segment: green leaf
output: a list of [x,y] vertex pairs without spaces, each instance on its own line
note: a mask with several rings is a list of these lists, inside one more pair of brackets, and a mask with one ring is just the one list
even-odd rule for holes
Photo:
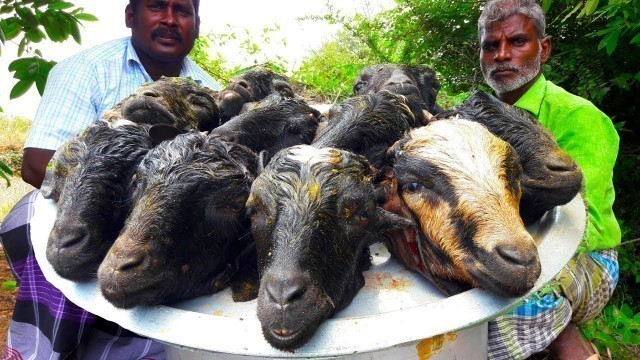
[[621,313],[628,318],[632,318],[633,316],[633,312],[631,308],[630,308],[628,304],[622,304],[621,308],[620,309]]
[[85,13],[79,13],[74,16],[79,20],[88,21],[98,21],[99,19],[95,16],[91,14]]
[[71,32],[72,36],[76,42],[76,43],[80,44],[81,42],[81,37],[79,27],[77,21],[75,21],[71,23]]
[[6,40],[6,38],[3,31],[1,27],[0,28],[0,43],[1,41],[3,45],[4,44]]
[[630,44],[632,44],[640,42],[640,33],[638,33],[637,35],[636,33],[636,37],[635,35],[630,42]]
[[551,0],[542,0],[542,4],[541,5],[544,12],[547,13],[553,1]]
[[35,80],[36,87],[40,95],[42,96],[45,88],[47,79],[46,77],[38,76]]
[[30,42],[37,43],[44,39],[46,36],[40,29],[36,28],[34,29],[26,32],[25,35],[28,39]]
[[37,26],[37,19],[36,19],[34,14],[29,8],[25,7],[16,7],[16,12],[22,20],[23,20],[28,24],[35,26]]
[[587,15],[591,15],[596,9],[599,2],[599,0],[587,0],[584,9],[584,13]]
[[62,10],[70,8],[74,6],[72,3],[70,3],[62,1],[57,1],[49,5],[48,9],[53,10]]
[[2,171],[12,176],[13,174],[12,170],[5,164],[4,163],[0,161],[0,171]]
[[11,185],[9,177],[6,175],[12,176],[13,174],[12,172],[4,163],[0,162],[0,177],[1,177],[6,180],[7,185],[5,186],[9,187]]
[[606,51],[608,55],[611,55],[615,49],[616,48],[618,39],[621,32],[621,31],[620,27],[607,34],[600,42],[598,46],[598,50],[600,50],[605,47],[606,47]]
[[[7,290],[12,291],[13,291],[17,288],[17,284],[15,280],[9,280],[11,281],[6,281],[2,283],[2,287]],[[8,179],[7,178],[8,186],[10,185],[10,184]],[[5,178],[6,180],[6,177]]]
[[26,37],[22,37],[24,38],[20,41],[18,48],[18,52],[17,53],[18,57],[20,57],[23,55],[24,51],[25,48],[28,42]]
[[14,99],[19,97],[21,96],[28,91],[34,82],[34,79],[23,79],[17,82],[12,89],[10,93],[10,99]]
[[14,38],[20,34],[23,28],[20,23],[20,19],[16,17],[9,18],[0,20],[0,25],[5,34],[6,39],[10,40]]
[[13,12],[14,8],[13,6],[9,5],[2,5],[4,6],[0,7],[0,14],[7,14]]

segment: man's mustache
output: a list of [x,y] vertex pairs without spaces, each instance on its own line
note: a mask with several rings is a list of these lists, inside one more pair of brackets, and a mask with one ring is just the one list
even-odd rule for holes
[[173,39],[179,42],[182,42],[182,36],[175,30],[167,28],[157,28],[151,32],[151,38],[154,40],[159,37]]
[[518,73],[520,72],[520,68],[511,66],[499,65],[496,66],[490,69],[489,73],[491,74],[489,75],[493,75],[496,73],[500,71],[512,71]]

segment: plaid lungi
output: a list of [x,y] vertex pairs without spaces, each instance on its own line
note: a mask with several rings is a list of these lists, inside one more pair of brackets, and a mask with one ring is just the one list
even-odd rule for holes
[[0,226],[0,238],[9,264],[19,287],[12,319],[7,336],[6,348],[2,355],[2,359],[62,359],[67,358],[90,359],[165,359],[164,345],[149,339],[144,338],[122,328],[116,324],[105,320],[77,306],[70,301],[54,286],[46,280],[35,258],[30,237],[30,220],[34,212],[33,206],[38,190],[26,195],[16,204]]
[[522,305],[512,311],[489,322],[488,359],[523,359],[546,348],[570,322],[578,324],[583,323],[593,318],[604,308],[611,296],[618,281],[619,271],[616,250],[602,250],[576,256],[566,265],[551,284],[553,290],[547,291],[543,290],[535,294]]

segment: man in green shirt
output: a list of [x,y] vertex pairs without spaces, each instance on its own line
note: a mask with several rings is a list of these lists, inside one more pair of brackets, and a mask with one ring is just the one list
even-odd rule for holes
[[478,23],[481,67],[485,80],[494,91],[499,99],[529,112],[554,135],[560,147],[570,154],[580,167],[584,176],[584,197],[588,210],[588,221],[583,243],[585,250],[576,255],[557,277],[558,286],[552,294],[537,294],[515,310],[489,323],[489,359],[523,359],[546,348],[551,352],[552,358],[565,359],[585,359],[597,356],[573,324],[584,322],[596,316],[606,304],[614,289],[618,279],[617,253],[612,248],[620,243],[620,229],[612,210],[615,195],[612,181],[613,169],[619,148],[619,138],[610,118],[588,101],[570,93],[545,79],[540,68],[549,58],[552,43],[545,33],[545,17],[540,5],[533,0],[490,0],[485,6]]

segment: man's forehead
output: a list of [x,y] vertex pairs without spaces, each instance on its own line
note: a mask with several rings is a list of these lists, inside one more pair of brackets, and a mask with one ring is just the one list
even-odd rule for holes
[[488,26],[482,29],[482,39],[495,39],[503,36],[508,37],[512,37],[520,35],[536,35],[536,31],[533,20],[526,16],[521,14],[516,14],[504,19],[491,22]]

